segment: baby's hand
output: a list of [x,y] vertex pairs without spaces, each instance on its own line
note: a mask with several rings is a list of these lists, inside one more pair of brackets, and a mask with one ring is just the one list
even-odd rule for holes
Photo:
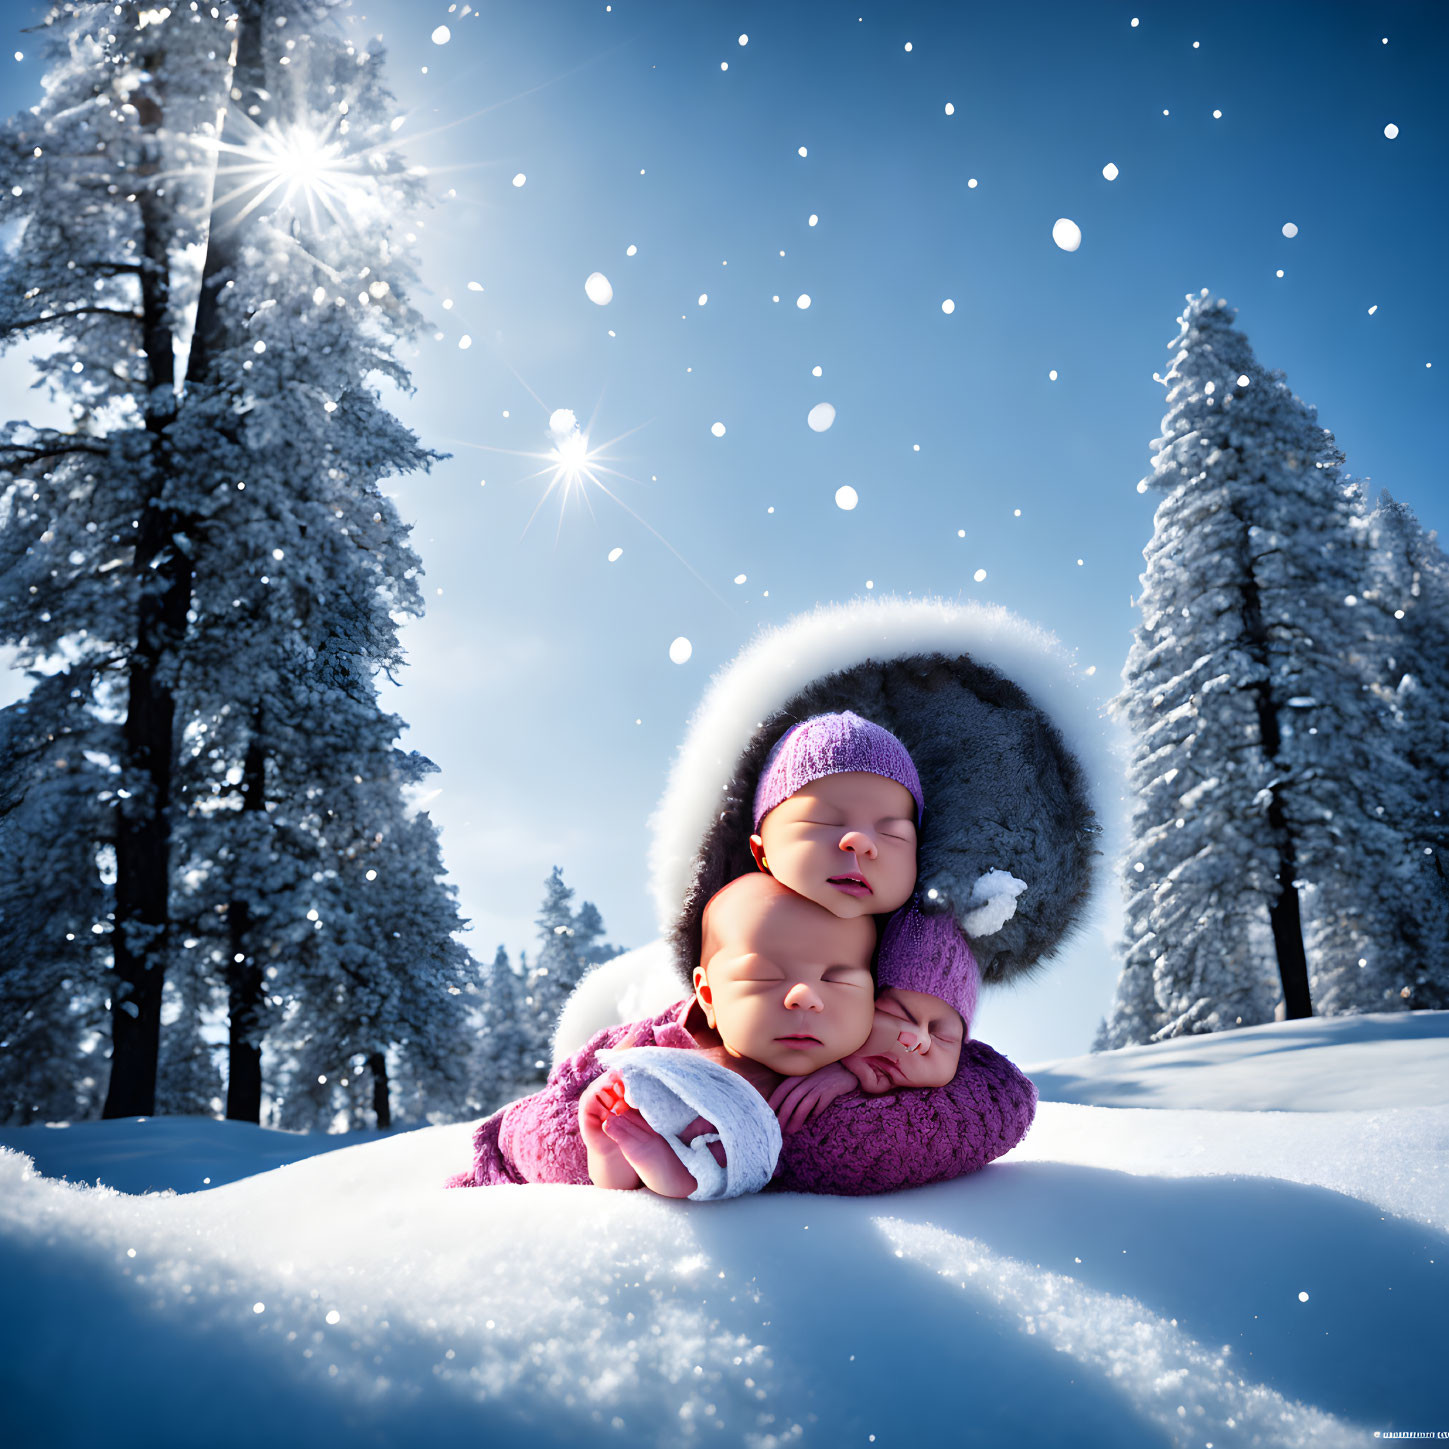
[[805,1076],[785,1078],[769,1098],[769,1105],[779,1116],[783,1132],[797,1130],[837,1098],[858,1086],[856,1078],[846,1067],[837,1062],[823,1067]]

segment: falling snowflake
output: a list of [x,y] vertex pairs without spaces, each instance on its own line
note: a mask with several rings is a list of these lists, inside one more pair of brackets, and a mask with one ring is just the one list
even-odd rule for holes
[[431,39],[434,44],[440,46],[445,45],[451,40],[451,32],[448,26],[444,25],[440,25],[431,32]]
[[1080,246],[1082,238],[1080,229],[1076,223],[1070,219],[1064,217],[1056,220],[1052,229],[1052,239],[1060,249],[1070,252],[1076,251]]
[[835,502],[838,508],[844,511],[850,511],[856,508],[859,500],[857,491],[851,485],[843,485],[835,492]]
[[597,305],[602,306],[608,305],[613,299],[613,288],[607,277],[599,271],[590,274],[585,280],[584,289],[589,299]]
[[835,421],[836,411],[833,405],[827,402],[820,402],[810,409],[807,418],[807,422],[810,429],[816,432],[823,432],[829,429]]
[[692,656],[692,643],[687,637],[679,636],[674,639],[669,647],[669,656],[672,662],[681,665],[687,662]]

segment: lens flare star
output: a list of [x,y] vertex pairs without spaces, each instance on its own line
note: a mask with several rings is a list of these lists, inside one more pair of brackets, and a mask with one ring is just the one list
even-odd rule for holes
[[319,207],[339,226],[357,221],[355,204],[370,191],[368,172],[360,157],[345,154],[341,142],[300,123],[281,125],[270,122],[243,144],[221,141],[216,146],[224,158],[217,166],[217,185],[231,187],[213,202],[213,211],[220,211],[252,192],[244,207],[227,218],[227,225],[234,225],[278,193],[277,203],[295,206],[304,202],[313,227],[320,225]]
[[547,500],[556,494],[559,499],[558,536],[562,531],[564,516],[572,500],[579,499],[594,517],[591,493],[595,489],[617,505],[662,544],[714,598],[733,614],[734,608],[667,539],[616,494],[604,481],[605,476],[635,483],[640,481],[610,466],[608,449],[638,429],[633,429],[597,447],[591,445],[587,429],[579,425],[572,409],[561,408],[550,411],[548,427],[549,449],[537,452],[498,448],[461,439],[451,440],[467,447],[537,460],[542,466],[518,481],[526,483],[545,477],[548,482],[523,529],[525,535]]

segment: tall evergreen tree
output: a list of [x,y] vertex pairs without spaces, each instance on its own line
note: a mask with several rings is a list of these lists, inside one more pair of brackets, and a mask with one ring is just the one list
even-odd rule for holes
[[1389,864],[1396,878],[1389,893],[1396,907],[1390,943],[1399,950],[1408,979],[1398,987],[1403,1000],[1413,1008],[1449,1008],[1449,563],[1435,533],[1426,534],[1412,510],[1382,490],[1367,527],[1374,576],[1362,604],[1377,614],[1377,630],[1385,642],[1380,677],[1374,687],[1391,711],[1399,734],[1399,772],[1405,786],[1387,803],[1379,801],[1373,807],[1379,817],[1388,816],[1409,847]]
[[[532,1056],[523,1000],[526,993],[523,972],[514,968],[505,948],[500,944],[480,983],[479,1002],[467,1071],[476,1097],[475,1111],[485,1116],[504,1103],[527,1093],[535,1075],[531,1066]],[[522,970],[528,969],[525,955]]]
[[[401,722],[379,711],[374,676],[401,663],[397,621],[422,609],[418,561],[380,481],[431,459],[379,403],[373,376],[408,385],[394,349],[420,325],[406,299],[413,273],[394,232],[419,199],[417,178],[387,144],[391,111],[377,55],[360,52],[336,30],[327,0],[238,0],[214,9],[65,4],[51,12],[46,102],[10,125],[5,145],[27,180],[0,213],[25,227],[25,263],[0,277],[0,331],[8,341],[48,327],[62,342],[47,375],[74,398],[72,430],[10,425],[0,442],[5,490],[0,532],[0,637],[42,672],[58,656],[72,662],[66,719],[83,718],[107,788],[75,824],[88,879],[75,896],[111,906],[97,936],[109,949],[113,1052],[107,1116],[153,1110],[165,972],[184,960],[189,1003],[223,992],[231,1021],[227,1114],[256,1120],[261,1109],[261,1037],[287,1010],[309,1023],[311,1052],[327,1059],[364,1036],[375,1117],[389,1118],[388,1050],[422,1096],[458,1100],[445,1043],[462,1016],[441,1006],[470,974],[430,822],[407,815],[401,793],[427,764],[392,745]],[[13,839],[41,828],[43,790],[14,804]],[[37,694],[47,735],[62,727],[60,693]],[[398,899],[377,880],[407,881],[422,898]],[[330,1030],[321,1030],[340,991],[350,1004]],[[403,914],[398,926],[369,903],[385,898]]]
[[112,875],[105,871],[98,845],[112,776],[92,756],[104,733],[87,706],[88,687],[73,683],[70,670],[36,677],[29,697],[0,711],[0,991],[0,1121],[13,1125],[94,1115],[104,1091],[103,1039],[109,1035],[103,982]]
[[526,1049],[524,1061],[527,1082],[536,1084],[546,1078],[551,1060],[553,1034],[567,998],[590,965],[618,954],[621,948],[601,943],[604,926],[596,906],[586,901],[576,914],[569,905],[575,892],[564,884],[560,867],[554,866],[545,884],[545,893],[536,922],[539,934],[539,949],[525,978],[523,999]]
[[[1403,859],[1404,841],[1393,814],[1372,807],[1404,803],[1394,723],[1372,688],[1382,651],[1370,612],[1357,606],[1371,578],[1363,489],[1342,471],[1343,458],[1311,408],[1292,394],[1280,373],[1262,370],[1226,306],[1205,293],[1188,299],[1167,378],[1169,410],[1154,448],[1154,472],[1138,486],[1162,491],[1139,602],[1142,616],[1115,704],[1135,734],[1129,780],[1137,798],[1128,857],[1125,962],[1105,1039],[1109,1046],[1272,1020],[1279,1001],[1287,1018],[1311,1014],[1318,993],[1336,1010],[1382,1010],[1400,1004],[1404,962],[1381,944],[1398,910],[1385,896],[1384,863]],[[1383,779],[1388,802],[1361,787],[1369,779]]]
[[[40,104],[8,122],[1,145],[11,186],[0,192],[0,222],[17,228],[18,244],[0,270],[0,344],[54,340],[56,349],[36,363],[42,379],[69,405],[70,426],[54,428],[11,423],[0,429],[0,558],[0,639],[18,649],[21,665],[44,670],[67,658],[78,699],[100,737],[94,751],[119,769],[106,800],[110,909],[101,925],[111,972],[108,986],[112,1055],[107,1112],[150,1111],[154,1090],[168,924],[174,649],[184,628],[190,563],[173,542],[165,496],[177,463],[168,435],[177,407],[176,339],[186,300],[172,292],[173,272],[199,243],[205,221],[205,177],[172,142],[213,128],[231,46],[226,25],[210,12],[192,12],[163,27],[144,6],[69,3],[54,6],[45,24],[46,88]],[[101,869],[99,840],[90,833],[84,877],[67,882],[85,896]],[[86,811],[69,828],[78,833],[90,825]]]

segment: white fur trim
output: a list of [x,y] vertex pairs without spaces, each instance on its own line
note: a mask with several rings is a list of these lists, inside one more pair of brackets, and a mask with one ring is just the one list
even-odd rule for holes
[[670,950],[664,940],[656,940],[591,968],[578,982],[566,1002],[555,1029],[551,1063],[556,1066],[579,1051],[599,1030],[612,1025],[653,1017],[689,993],[677,973]]
[[992,869],[981,876],[974,885],[969,905],[975,904],[976,908],[965,917],[962,923],[967,934],[973,938],[980,938],[996,933],[1016,914],[1016,898],[1028,888],[1027,883],[1000,869]]
[[[660,930],[666,937],[676,920],[696,854],[744,748],[761,722],[815,680],[873,658],[883,660],[923,652],[965,654],[994,669],[1025,691],[1050,718],[1083,765],[1093,805],[1104,833],[1101,845],[1111,863],[1123,840],[1125,737],[1087,695],[1070,654],[1051,634],[996,605],[882,597],[823,606],[762,632],[713,678],[685,733],[662,798],[651,818],[650,878]],[[1112,871],[1104,868],[1097,876],[1104,883]]]

